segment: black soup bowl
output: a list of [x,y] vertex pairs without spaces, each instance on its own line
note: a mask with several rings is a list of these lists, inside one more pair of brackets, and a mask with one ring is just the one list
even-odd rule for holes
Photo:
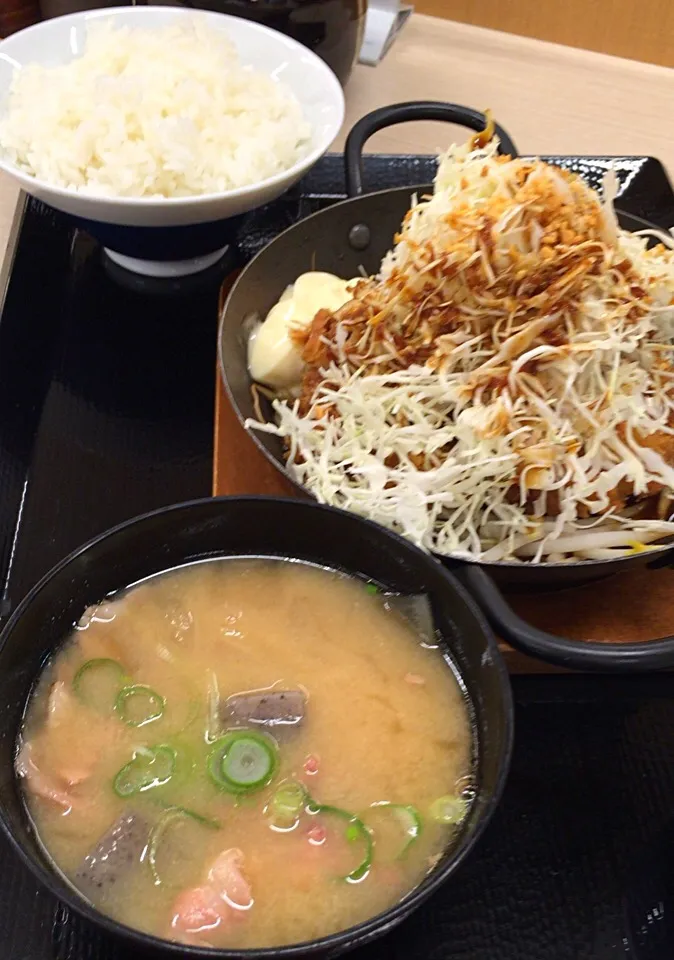
[[[457,580],[438,562],[398,536],[366,520],[332,508],[295,500],[251,497],[203,499],[165,508],[128,521],[91,541],[54,567],[27,595],[0,634],[0,822],[19,856],[51,893],[100,928],[119,937],[146,956],[197,958],[286,958],[315,955],[333,956],[385,934],[411,913],[449,877],[470,852],[489,821],[505,784],[512,746],[513,710],[508,676],[494,638],[481,612]],[[111,593],[150,576],[191,562],[218,557],[269,557],[306,561],[376,582],[386,590],[406,594],[425,594],[431,599],[438,637],[462,678],[472,712],[476,797],[455,841],[422,883],[394,907],[363,923],[315,941],[277,948],[234,951],[185,946],[144,934],[104,916],[79,894],[50,862],[31,827],[13,765],[17,740],[27,699],[46,659],[58,648],[86,607]]]

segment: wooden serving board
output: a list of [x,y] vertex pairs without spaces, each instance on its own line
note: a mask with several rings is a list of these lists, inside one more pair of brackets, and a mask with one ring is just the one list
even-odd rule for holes
[[[674,633],[674,570],[663,569],[658,571],[640,571],[628,573],[586,586],[547,593],[509,595],[508,599],[517,612],[539,628],[574,639],[613,642],[634,642],[645,641]],[[227,397],[218,370],[216,393],[213,495],[241,495],[245,494],[295,496],[294,488],[263,456],[240,424]],[[526,656],[501,643],[511,673],[557,672],[555,668]]]

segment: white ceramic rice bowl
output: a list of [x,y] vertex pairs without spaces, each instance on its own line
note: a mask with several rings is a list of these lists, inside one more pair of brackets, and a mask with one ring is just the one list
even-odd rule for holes
[[160,28],[185,18],[203,17],[213,29],[223,31],[237,48],[242,63],[285,83],[296,96],[312,129],[311,147],[307,154],[289,169],[254,185],[225,192],[182,198],[113,198],[92,196],[57,187],[28,175],[0,156],[0,168],[18,181],[25,191],[57,209],[86,220],[129,227],[180,227],[225,220],[271,202],[287,190],[308,171],[327,150],[341,127],[344,115],[344,98],[340,84],[333,72],[317,55],[285,35],[249,20],[216,13],[184,8],[139,6],[110,8],[72,14],[44,21],[0,41],[0,112],[5,112],[10,85],[15,73],[32,62],[47,66],[65,64],[81,54],[85,44],[87,28],[93,21],[113,21],[116,26]]

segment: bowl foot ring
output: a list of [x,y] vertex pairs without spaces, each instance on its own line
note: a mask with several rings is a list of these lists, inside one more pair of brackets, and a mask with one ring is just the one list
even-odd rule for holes
[[225,246],[211,253],[202,256],[181,260],[166,261],[146,260],[127,256],[104,247],[105,252],[112,262],[128,271],[148,277],[166,279],[188,276],[205,270],[219,261],[224,255],[229,247]]

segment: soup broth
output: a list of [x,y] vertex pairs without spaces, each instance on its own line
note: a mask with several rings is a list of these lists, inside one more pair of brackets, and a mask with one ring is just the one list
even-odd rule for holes
[[157,576],[88,610],[45,670],[29,702],[16,760],[35,830],[55,864],[99,910],[135,929],[188,943],[234,948],[274,946],[311,940],[354,925],[387,909],[417,885],[450,843],[469,804],[472,740],[469,714],[461,688],[442,655],[371,586],[330,571],[288,561],[224,560],[202,562]]

